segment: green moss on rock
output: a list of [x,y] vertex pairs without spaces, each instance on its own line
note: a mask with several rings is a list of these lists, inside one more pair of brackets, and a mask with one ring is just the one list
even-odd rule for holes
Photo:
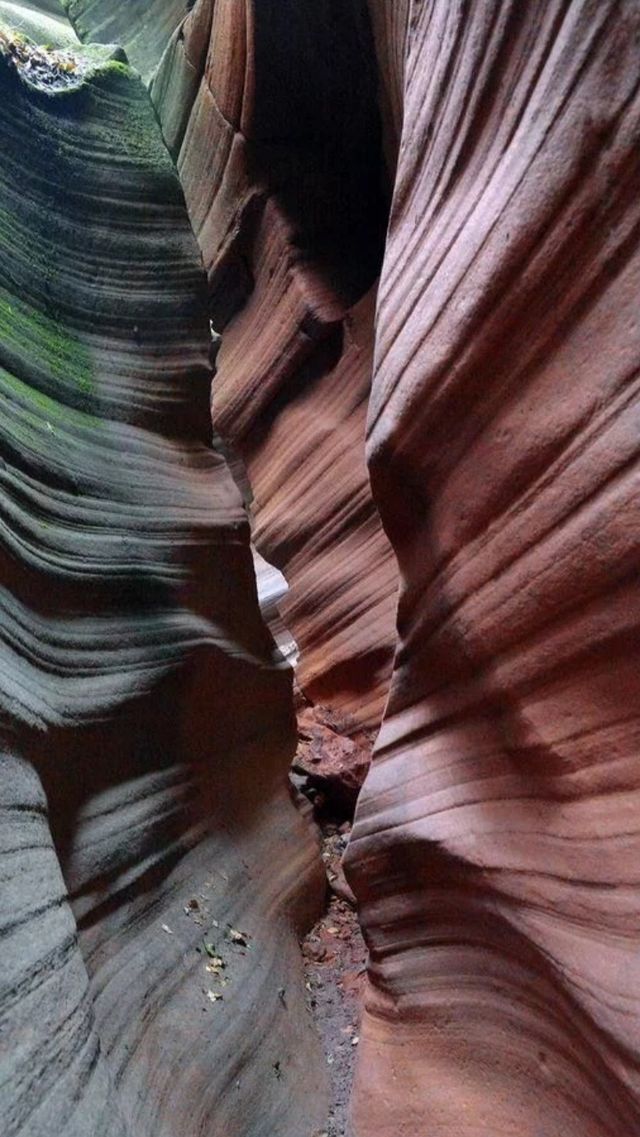
[[103,43],[122,42],[130,60],[147,82],[151,80],[172,35],[192,7],[190,0],[145,0],[145,4],[135,3],[130,0],[60,0],[80,40]]
[[72,32],[72,40],[58,36],[53,44],[47,41],[44,28],[33,27],[31,36],[24,34],[24,26],[14,27],[3,16],[3,6],[0,0],[0,56],[5,59],[28,86],[53,96],[74,92],[83,87],[86,82],[100,72],[113,70],[126,74],[130,73],[124,51],[117,45],[90,44],[82,45]]
[[0,286],[0,338],[4,351],[18,358],[28,358],[30,365],[45,373],[55,382],[73,385],[88,394],[93,389],[90,354],[88,348],[63,325],[44,313],[36,310],[24,303]]
[[45,45],[53,49],[79,46],[78,39],[69,21],[65,17],[59,4],[38,6],[9,0],[0,0],[0,24],[6,28],[11,29],[14,35],[20,35],[34,43]]

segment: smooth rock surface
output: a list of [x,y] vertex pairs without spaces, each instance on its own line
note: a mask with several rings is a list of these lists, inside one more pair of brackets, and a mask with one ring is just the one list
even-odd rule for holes
[[410,4],[406,42],[386,43],[395,4],[372,2],[381,58],[405,63],[386,67],[388,105],[403,108],[395,194],[380,290],[368,448],[374,493],[400,562],[399,642],[388,710],[359,806],[348,861],[372,958],[354,1107],[356,1137],[498,1137],[627,1137],[640,1133],[639,866],[640,847],[638,427],[640,235],[640,11],[634,2]]
[[[208,278],[205,297],[175,175],[149,134],[150,111],[130,76],[116,69],[79,96],[80,116],[27,90],[0,126],[3,279],[2,364],[8,411],[2,426],[4,634],[0,684],[7,710],[1,792],[6,926],[1,968],[9,1137],[217,1133],[222,1137],[299,1137],[323,1125],[324,1075],[301,1013],[285,1018],[278,991],[299,962],[292,926],[303,922],[300,893],[315,903],[313,849],[282,794],[283,764],[293,752],[287,680],[258,617],[246,526],[236,489],[207,447],[208,315],[223,336],[213,401],[217,429],[238,449],[250,476],[259,547],[288,577],[287,620],[301,650],[300,675],[307,692],[374,723],[380,718],[390,664],[396,576],[399,570],[398,644],[386,717],[346,859],[371,955],[353,1109],[354,1137],[636,1137],[640,1133],[638,651],[638,289],[640,273],[640,14],[635,0],[477,0],[368,0],[379,70],[383,149],[378,136],[372,50],[363,3],[197,0],[178,28],[173,0],[165,0],[168,19],[142,67],[182,184]],[[130,4],[75,3],[83,36],[97,34],[107,15],[134,55]],[[385,211],[381,149],[395,189],[375,313]],[[226,957],[224,970],[202,957],[203,940]],[[367,414],[372,496],[361,456]],[[37,159],[24,183],[25,139]],[[398,560],[382,538],[374,498]],[[103,134],[110,105],[119,130]]]
[[[78,49],[69,72],[51,51],[50,87],[39,91],[0,43],[0,483],[0,855],[0,1132],[6,1137],[173,1137],[188,1133],[300,1136],[326,1117],[326,1065],[305,1009],[298,936],[319,914],[323,885],[317,846],[290,802],[285,778],[295,744],[290,675],[260,619],[246,515],[229,471],[209,444],[209,335],[204,274],[174,167],[163,143],[148,94],[138,77],[103,49]],[[204,941],[226,962],[222,974],[212,972]],[[287,987],[286,1012],[277,992]]]
[[[117,43],[123,46],[131,63],[147,82],[151,80],[172,34],[192,7],[194,0],[60,0],[55,6],[64,9],[80,40],[106,44]],[[43,0],[46,6],[52,7],[52,0]]]
[[199,1],[174,37],[151,87],[168,144],[176,157],[189,211],[204,256],[214,328],[224,332],[213,390],[213,425],[244,461],[251,486],[254,535],[259,552],[284,573],[289,589],[280,612],[299,649],[298,681],[311,700],[337,705],[369,726],[379,724],[390,672],[397,570],[372,501],[364,459],[365,416],[371,377],[376,274],[381,260],[385,206],[371,39],[363,4],[350,0],[338,9],[324,0],[312,6],[284,2],[256,5]]

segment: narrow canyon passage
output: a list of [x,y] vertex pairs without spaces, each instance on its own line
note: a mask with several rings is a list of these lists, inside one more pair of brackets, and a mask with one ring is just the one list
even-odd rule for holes
[[0,1131],[4,1137],[520,1137],[640,1137],[640,960],[639,571],[640,6],[631,0],[0,0]]

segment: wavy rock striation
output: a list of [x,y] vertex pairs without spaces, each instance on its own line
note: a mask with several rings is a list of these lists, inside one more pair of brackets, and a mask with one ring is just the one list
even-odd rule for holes
[[[289,974],[299,966],[294,931],[315,901],[313,851],[280,786],[292,745],[288,681],[258,616],[246,521],[226,465],[208,448],[208,316],[224,334],[213,400],[216,427],[238,450],[251,477],[256,539],[292,586],[282,607],[301,650],[300,677],[311,696],[376,722],[389,664],[395,569],[359,458],[370,386],[368,454],[374,497],[399,564],[398,652],[376,758],[360,800],[347,863],[372,955],[353,1112],[356,1137],[548,1137],[633,1137],[640,1132],[640,1017],[638,1003],[638,421],[640,229],[640,17],[635,0],[369,1],[379,69],[385,154],[396,181],[374,328],[374,299],[385,213],[369,28],[362,3],[216,0],[143,6],[69,0],[80,34],[123,41],[145,76],[180,178],[206,270],[206,290],[179,186],[141,83],[106,50],[72,48],[48,83],[42,63],[0,53],[0,152],[0,384],[7,409],[1,425],[3,487],[0,840],[4,855],[0,1026],[5,1044],[3,1122],[10,1137],[207,1133],[241,1137],[304,1137],[323,1121],[324,1076]],[[0,3],[3,21],[16,9],[57,16],[54,5]]]
[[0,841],[3,869],[0,890],[1,1128],[6,1137],[36,1137],[56,1131],[66,1137],[173,1137],[179,1133],[298,1136],[322,1122],[326,1097],[324,1064],[300,995],[298,928],[317,914],[321,894],[317,850],[285,791],[286,770],[294,749],[290,678],[259,618],[246,516],[223,459],[209,448],[209,341],[205,280],[174,167],[164,146],[147,92],[135,74],[100,48],[38,53],[5,29],[0,36],[0,344],[0,531]]
[[[640,1133],[640,1031],[637,867],[640,850],[640,778],[638,764],[638,375],[640,368],[637,302],[640,279],[640,17],[636,3],[580,0],[533,5],[510,2],[458,5],[439,0],[410,8],[406,42],[378,45],[381,59],[404,60],[404,69],[386,66],[388,106],[402,108],[402,131],[390,229],[380,289],[368,450],[375,495],[400,563],[399,643],[387,716],[358,812],[348,860],[372,957],[354,1110],[357,1137],[392,1134],[618,1137]],[[392,5],[372,2],[382,40],[392,24]]]
[[291,586],[280,610],[300,650],[298,681],[310,698],[338,706],[365,724],[379,723],[390,670],[397,570],[373,504],[363,455],[366,408],[372,369],[374,282],[380,263],[385,210],[368,24],[361,4],[301,6],[293,2],[260,4],[210,3],[200,1],[175,35],[151,87],[167,141],[175,155],[193,225],[204,255],[214,327],[224,332],[213,392],[213,423],[245,462],[253,495],[254,536],[260,552],[283,572]]

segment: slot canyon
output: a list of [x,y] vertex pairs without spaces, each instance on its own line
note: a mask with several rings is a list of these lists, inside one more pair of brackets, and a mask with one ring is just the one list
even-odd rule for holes
[[0,1135],[13,1137],[640,1137],[640,863],[640,0],[0,0]]

